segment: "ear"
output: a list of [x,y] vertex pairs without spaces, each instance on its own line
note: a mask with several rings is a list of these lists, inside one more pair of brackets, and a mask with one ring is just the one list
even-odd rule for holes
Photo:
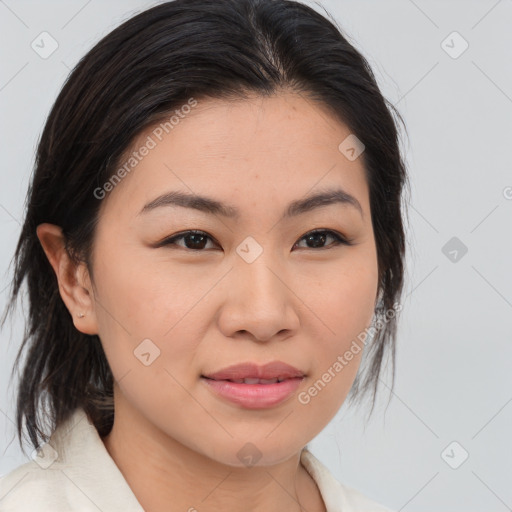
[[88,270],[85,263],[76,264],[70,257],[65,247],[65,238],[59,226],[47,223],[37,225],[36,233],[46,255],[57,277],[61,297],[72,317],[76,329],[85,334],[93,335],[98,333],[94,304],[94,295]]

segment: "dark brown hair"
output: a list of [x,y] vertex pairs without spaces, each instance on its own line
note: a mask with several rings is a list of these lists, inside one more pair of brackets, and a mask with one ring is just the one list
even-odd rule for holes
[[[368,62],[345,37],[335,23],[304,4],[285,0],[176,0],[157,5],[129,19],[97,43],[74,68],[53,105],[38,145],[33,176],[28,190],[24,222],[13,259],[15,263],[10,300],[1,324],[15,305],[24,280],[28,287],[29,311],[27,326],[12,372],[19,366],[22,354],[26,354],[17,392],[17,432],[21,446],[24,422],[31,443],[35,448],[79,406],[84,408],[102,437],[110,431],[113,419],[113,377],[98,336],[79,333],[60,295],[57,279],[36,235],[36,226],[46,222],[61,226],[69,254],[77,261],[86,261],[91,275],[90,256],[101,202],[93,192],[113,175],[122,156],[139,133],[191,98],[243,98],[248,93],[271,95],[282,89],[294,90],[329,108],[365,144],[364,166],[369,187],[370,205],[378,258],[380,302],[376,306],[377,313],[393,309],[400,296],[403,284],[404,242],[401,195],[407,177],[399,146],[396,119],[402,120],[395,108],[382,96]],[[396,317],[389,319],[365,348],[365,358],[349,395],[350,402],[360,398],[371,390],[374,403],[385,354],[391,355],[394,376]]]

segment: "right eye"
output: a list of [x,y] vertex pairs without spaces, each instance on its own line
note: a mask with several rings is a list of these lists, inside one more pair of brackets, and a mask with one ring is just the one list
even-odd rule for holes
[[[171,245],[182,247],[186,249],[194,251],[199,252],[204,249],[208,239],[213,240],[208,234],[202,231],[196,230],[190,230],[172,236],[172,237],[166,239],[159,244],[159,246],[173,246]],[[175,243],[179,240],[184,240],[184,245],[179,244]]]

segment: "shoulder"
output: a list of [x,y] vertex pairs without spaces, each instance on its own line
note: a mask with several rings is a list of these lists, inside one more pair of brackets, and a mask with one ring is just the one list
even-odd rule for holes
[[69,418],[56,429],[49,441],[41,446],[34,459],[16,468],[6,475],[0,478],[0,512],[54,512],[58,511],[77,512],[96,512],[100,510],[111,512],[144,512],[119,470],[109,455],[94,426],[82,409],[77,409]]
[[302,451],[301,462],[314,479],[318,487],[326,506],[327,512],[394,512],[393,510],[369,498],[353,487],[343,484],[336,479],[325,465],[318,459],[307,449]]
[[33,460],[18,467],[0,478],[0,511],[5,512],[19,512],[23,511],[42,512],[53,510],[60,510],[68,504],[62,497],[66,495],[62,491],[66,486],[65,477],[61,471],[48,468],[44,469]]
[[[77,411],[53,434],[49,442],[43,444],[31,459],[0,478],[0,512],[16,512],[21,511],[44,512],[58,510],[88,510],[80,508],[81,499],[76,500],[78,490],[68,476],[68,471],[73,463],[67,456],[67,452],[73,449],[77,442],[77,438],[72,436],[64,443],[63,438],[67,432],[72,429],[85,414],[81,411]],[[79,504],[77,509],[75,503]]]
[[345,496],[345,500],[348,506],[348,510],[356,512],[394,512],[393,510],[369,498],[356,489],[338,482],[339,485],[343,490]]

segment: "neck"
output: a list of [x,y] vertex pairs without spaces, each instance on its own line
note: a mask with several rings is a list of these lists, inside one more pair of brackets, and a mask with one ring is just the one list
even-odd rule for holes
[[115,418],[112,430],[103,440],[105,447],[123,475],[135,496],[146,512],[168,511],[171,503],[173,509],[193,512],[197,510],[202,512],[222,510],[228,512],[243,510],[247,512],[271,512],[292,511],[325,512],[325,506],[315,482],[300,462],[300,452],[283,462],[272,466],[235,467],[223,464],[199,453],[171,438],[132,410],[116,404]]

